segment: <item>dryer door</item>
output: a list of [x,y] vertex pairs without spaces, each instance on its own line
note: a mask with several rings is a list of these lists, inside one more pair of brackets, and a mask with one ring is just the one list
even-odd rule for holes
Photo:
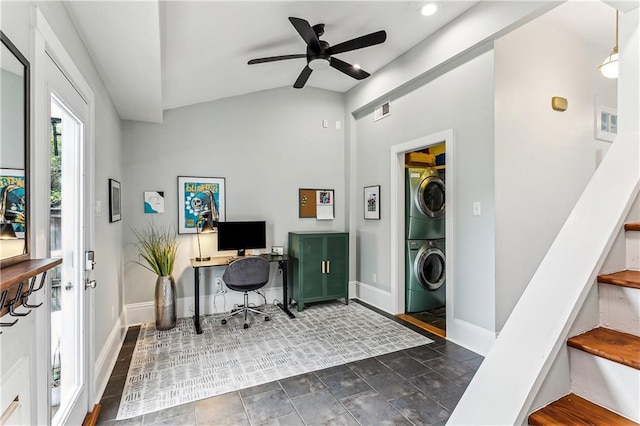
[[414,271],[420,285],[427,290],[432,291],[436,290],[444,284],[446,277],[446,270],[445,255],[441,249],[424,244],[419,251],[414,262]]
[[435,175],[429,175],[424,179],[422,180],[415,195],[415,202],[419,209],[428,217],[435,218],[442,216],[445,211],[445,185],[442,179]]

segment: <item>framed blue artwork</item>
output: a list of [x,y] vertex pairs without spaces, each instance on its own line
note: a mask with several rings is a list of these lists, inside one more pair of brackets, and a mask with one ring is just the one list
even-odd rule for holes
[[164,213],[164,191],[144,191],[144,213],[149,214],[153,214]]
[[209,217],[215,223],[225,220],[225,178],[193,177],[178,176],[178,188],[179,220],[178,233],[182,234],[197,233],[197,227],[202,225]]

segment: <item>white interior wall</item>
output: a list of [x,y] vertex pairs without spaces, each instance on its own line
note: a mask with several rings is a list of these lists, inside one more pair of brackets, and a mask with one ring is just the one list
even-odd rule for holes
[[[597,142],[594,137],[594,109],[595,99],[615,105],[616,81],[604,78],[597,70],[603,52],[574,35],[546,22],[544,17],[526,24],[495,42],[496,126],[495,154],[496,236],[496,330],[500,330],[587,183],[595,170]],[[551,99],[554,95],[568,99],[568,109],[564,113],[552,110]],[[574,3],[558,7],[575,7]]]
[[[177,176],[224,177],[226,186],[226,220],[267,220],[267,247],[274,245],[287,246],[289,231],[346,230],[346,216],[344,145],[344,125],[335,126],[344,119],[344,98],[342,94],[307,87],[302,91],[287,87],[165,111],[163,125],[129,121],[123,123],[124,153],[123,206],[123,222],[126,229],[143,226],[150,220],[177,228]],[[125,304],[153,301],[154,276],[131,261],[137,258],[131,233],[125,232]],[[298,217],[298,188],[327,188],[335,190],[335,219],[324,221]],[[193,297],[193,272],[188,260],[197,255],[197,242],[194,234],[179,236],[180,246],[174,274],[179,297]],[[145,190],[165,191],[165,214],[144,214],[142,198]],[[214,292],[214,278],[222,275],[223,267],[209,270],[202,283],[201,295]],[[216,234],[205,235],[200,236],[204,253],[216,255]],[[266,287],[280,286],[280,277],[271,281]],[[322,119],[328,120],[329,126],[322,128]]]

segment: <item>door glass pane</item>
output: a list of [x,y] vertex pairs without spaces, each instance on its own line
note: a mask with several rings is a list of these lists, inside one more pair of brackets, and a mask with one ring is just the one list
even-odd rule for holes
[[51,409],[52,423],[59,423],[55,420],[66,411],[81,382],[80,365],[78,358],[81,354],[79,342],[79,323],[78,300],[82,296],[78,264],[74,257],[78,250],[78,226],[79,221],[77,189],[79,176],[77,163],[82,124],[56,97],[52,96],[51,102],[50,135],[50,235],[49,248],[51,257],[62,257],[63,263],[51,272],[51,367],[50,371],[51,393]]

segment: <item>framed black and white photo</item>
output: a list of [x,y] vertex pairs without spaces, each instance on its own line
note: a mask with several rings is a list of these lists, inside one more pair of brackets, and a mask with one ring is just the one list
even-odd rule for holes
[[121,219],[121,186],[120,182],[113,179],[109,179],[109,219],[110,223],[122,220]]
[[380,220],[380,185],[364,187],[364,219],[373,220]]

